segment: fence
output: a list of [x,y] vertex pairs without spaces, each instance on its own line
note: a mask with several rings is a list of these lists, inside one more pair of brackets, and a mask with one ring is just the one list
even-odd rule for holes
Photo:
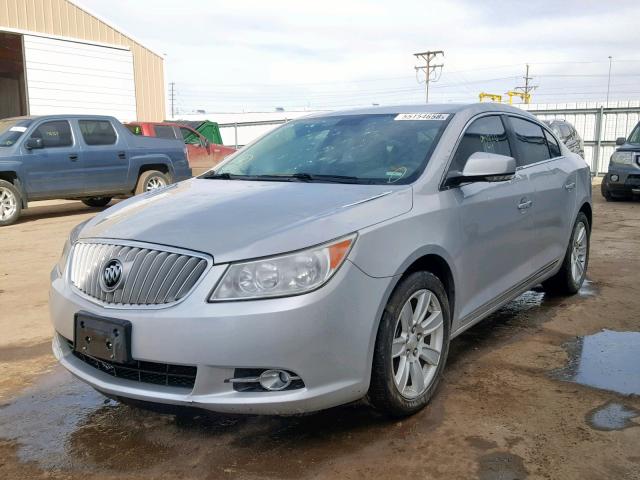
[[[594,174],[605,174],[608,168],[609,159],[615,148],[615,141],[617,137],[626,137],[640,119],[640,101],[629,101],[625,102],[610,102],[607,108],[596,102],[567,104],[521,104],[517,106],[532,113],[541,120],[562,119],[572,123],[584,141],[585,149],[585,160],[589,163]],[[292,118],[219,124],[225,144],[240,146],[244,145],[279,125],[286,123]],[[313,112],[295,112],[301,115],[308,114]]]

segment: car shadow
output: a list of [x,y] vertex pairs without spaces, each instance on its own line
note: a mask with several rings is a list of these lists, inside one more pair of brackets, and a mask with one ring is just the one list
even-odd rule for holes
[[22,212],[20,217],[15,225],[32,222],[38,220],[89,214],[96,214],[117,203],[116,199],[106,206],[99,208],[89,207],[78,201],[51,204],[30,206]]

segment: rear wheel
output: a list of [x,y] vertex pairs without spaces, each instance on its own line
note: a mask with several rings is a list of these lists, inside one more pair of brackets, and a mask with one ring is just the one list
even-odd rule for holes
[[580,212],[575,221],[571,237],[561,268],[554,276],[543,282],[543,286],[549,293],[564,295],[571,295],[577,293],[585,280],[589,257],[590,237],[590,226],[587,218],[585,214]]
[[401,281],[392,295],[385,309],[378,331],[374,355],[371,382],[368,398],[375,407],[392,416],[400,417],[410,415],[420,410],[428,403],[434,392],[442,375],[448,352],[450,331],[450,315],[447,298],[443,285],[437,277],[428,272],[416,272]]
[[16,222],[20,215],[22,205],[20,193],[12,183],[4,180],[0,180],[0,226],[6,226]]
[[109,204],[109,203],[112,199],[112,197],[93,197],[91,198],[83,199],[82,202],[86,205],[90,207],[98,208],[103,207]]
[[170,182],[168,176],[163,173],[159,171],[153,170],[149,170],[141,174],[138,180],[135,191],[135,195],[167,186]]

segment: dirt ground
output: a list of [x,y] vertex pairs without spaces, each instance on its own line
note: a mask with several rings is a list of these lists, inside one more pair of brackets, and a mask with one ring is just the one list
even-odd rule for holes
[[[640,378],[640,342],[636,333],[621,334],[596,345],[587,336],[603,331],[632,332],[640,331],[640,202],[605,203],[595,189],[595,220],[587,286],[573,298],[552,298],[537,290],[524,295],[454,341],[444,379],[431,405],[415,416],[398,422],[383,418],[364,404],[350,405],[311,415],[290,417],[267,417],[194,414],[190,416],[152,413],[128,407],[102,397],[57,366],[49,350],[51,333],[47,305],[49,271],[60,254],[66,235],[74,225],[96,213],[78,202],[50,202],[34,204],[17,225],[0,229],[0,479],[61,478],[95,479],[152,478],[210,479],[259,478],[393,478],[511,480],[520,479],[640,479],[640,391],[634,390]],[[593,370],[601,374],[590,384],[611,389],[618,378],[621,393],[586,386]]]

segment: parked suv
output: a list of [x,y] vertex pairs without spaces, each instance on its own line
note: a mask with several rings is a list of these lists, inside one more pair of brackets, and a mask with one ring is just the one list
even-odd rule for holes
[[632,131],[628,138],[621,137],[616,140],[617,150],[611,155],[607,174],[603,179],[601,186],[601,192],[607,201],[630,198],[634,195],[640,195],[640,123],[638,123]]
[[99,116],[57,116],[21,117],[0,120],[0,226],[9,225],[17,220],[22,209],[27,207],[28,201],[54,199],[80,199],[90,207],[102,207],[108,204],[113,197],[124,197],[167,185],[191,177],[191,171],[187,164],[184,146],[175,141],[150,139],[133,136],[116,118]]
[[584,158],[584,142],[572,124],[564,120],[554,119],[556,120],[545,121],[545,122],[560,141],[566,145],[570,151],[579,155]]
[[55,332],[53,353],[68,370],[103,393],[120,399],[193,406],[224,412],[257,413],[297,413],[322,409],[367,397],[377,408],[396,416],[412,414],[427,404],[441,378],[451,340],[523,292],[541,283],[551,292],[573,294],[582,286],[587,271],[592,214],[590,173],[583,160],[558,141],[550,130],[525,111],[495,103],[462,106],[440,105],[377,108],[330,113],[294,120],[265,135],[204,176],[122,202],[74,229],[51,278],[50,310]]
[[194,175],[199,175],[212,168],[219,163],[227,156],[236,151],[234,148],[212,143],[200,133],[189,126],[175,123],[164,122],[160,123],[148,122],[132,122],[125,125],[133,134],[170,139],[179,139],[185,142],[187,150],[187,155],[189,163]]

